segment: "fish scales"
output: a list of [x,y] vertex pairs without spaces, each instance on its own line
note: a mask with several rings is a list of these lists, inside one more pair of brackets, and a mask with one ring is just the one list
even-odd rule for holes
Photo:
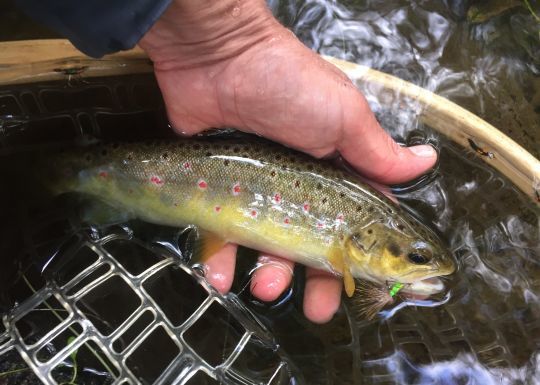
[[[396,264],[380,260],[386,248],[378,248],[378,255],[368,255],[367,246],[362,244],[364,264],[349,262],[355,258],[345,251],[345,246],[357,229],[363,229],[362,238],[372,244],[372,233],[388,238],[371,224],[383,224],[384,229],[390,229],[388,218],[393,218],[418,241],[426,244],[438,242],[432,233],[417,221],[408,218],[407,214],[369,186],[362,184],[352,175],[327,163],[270,142],[261,140],[201,138],[168,142],[155,142],[99,145],[91,148],[66,151],[54,157],[49,179],[58,192],[78,191],[96,196],[149,222],[176,226],[192,224],[225,240],[286,257],[298,262],[343,274],[346,268],[355,276],[379,281],[381,274],[372,265]],[[393,279],[397,279],[399,274],[391,274]]]

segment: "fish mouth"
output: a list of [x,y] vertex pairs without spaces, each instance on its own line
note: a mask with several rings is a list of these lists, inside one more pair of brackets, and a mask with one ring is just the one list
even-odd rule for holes
[[445,285],[441,279],[437,277],[431,277],[409,283],[404,286],[402,290],[403,294],[410,294],[414,296],[418,296],[425,297],[441,292],[445,289]]

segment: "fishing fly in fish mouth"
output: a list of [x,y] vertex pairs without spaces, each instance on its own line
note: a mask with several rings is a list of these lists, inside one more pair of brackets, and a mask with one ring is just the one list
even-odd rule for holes
[[420,295],[429,295],[442,291],[445,287],[438,277],[451,274],[455,269],[454,260],[434,232],[397,206],[386,197],[351,174],[328,163],[264,140],[248,138],[199,138],[167,142],[112,144],[69,150],[55,156],[51,167],[43,172],[47,182],[57,193],[74,192],[89,194],[148,222],[173,226],[195,225],[201,238],[197,257],[203,261],[229,242],[239,244],[313,267],[333,272],[342,276],[347,296],[354,295],[356,281],[369,281],[385,287],[387,282],[403,285],[399,289],[394,284],[392,298],[399,291]]

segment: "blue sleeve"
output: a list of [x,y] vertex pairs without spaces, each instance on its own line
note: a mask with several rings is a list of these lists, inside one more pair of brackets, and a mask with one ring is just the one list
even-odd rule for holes
[[163,13],[172,0],[16,0],[16,4],[31,17],[47,25],[67,38],[80,50],[89,56],[100,57],[106,54],[122,50],[133,48],[142,37]]

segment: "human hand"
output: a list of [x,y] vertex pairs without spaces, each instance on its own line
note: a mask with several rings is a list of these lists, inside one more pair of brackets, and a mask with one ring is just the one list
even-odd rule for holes
[[[246,132],[255,133],[318,157],[323,157],[338,152],[363,175],[382,183],[400,183],[422,174],[434,165],[437,156],[432,146],[401,147],[380,127],[363,96],[343,73],[304,46],[294,35],[275,20],[263,0],[175,0],[139,43],[154,62],[155,73],[163,95],[171,123],[181,134],[192,135],[213,127],[233,127]],[[339,306],[342,280],[326,272],[308,268],[304,301],[304,313],[312,321],[322,323],[330,320]],[[251,285],[252,294],[264,301],[274,300],[290,285],[293,263],[277,256],[260,256],[261,267],[254,272]],[[207,278],[220,292],[227,292],[231,287],[235,267],[236,245],[228,244],[207,261]]]

